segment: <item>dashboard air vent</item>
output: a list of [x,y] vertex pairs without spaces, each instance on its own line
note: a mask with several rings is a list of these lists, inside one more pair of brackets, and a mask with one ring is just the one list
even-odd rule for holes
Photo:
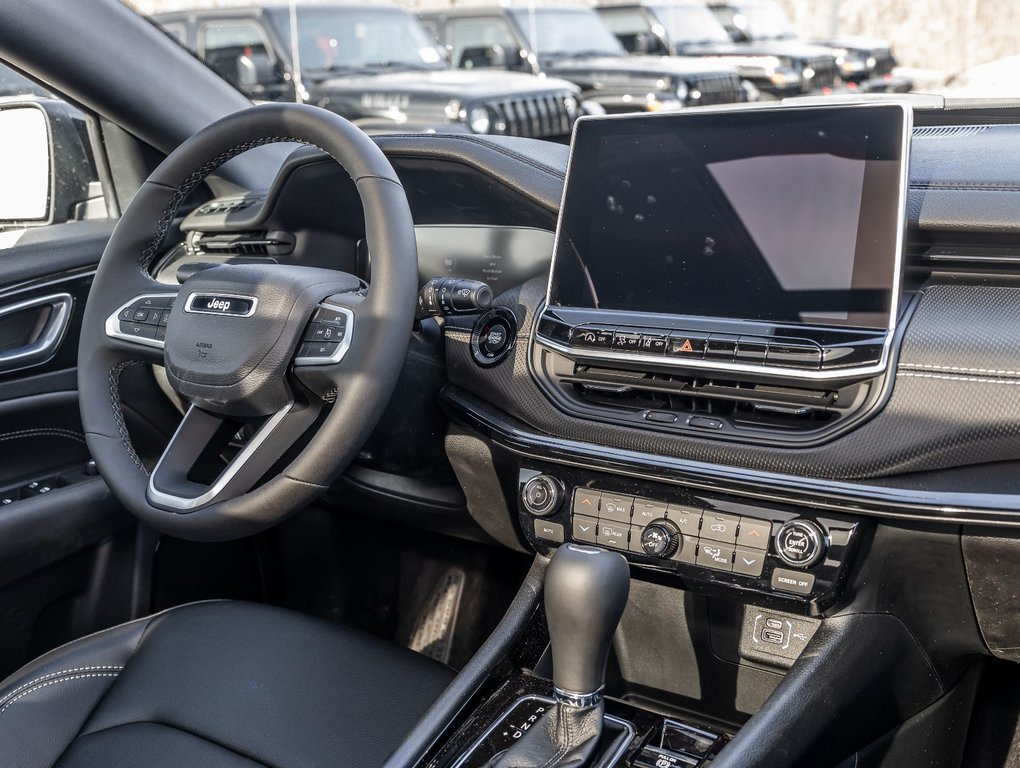
[[200,231],[194,231],[189,238],[189,246],[192,252],[197,255],[279,256],[291,253],[295,245],[295,238],[292,234],[278,231],[268,232],[255,231],[239,232],[207,233]]

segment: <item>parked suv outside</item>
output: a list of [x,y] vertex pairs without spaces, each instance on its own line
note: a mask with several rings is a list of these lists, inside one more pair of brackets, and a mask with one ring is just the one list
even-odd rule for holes
[[[568,137],[575,119],[583,113],[579,89],[567,81],[518,73],[476,73],[451,70],[443,55],[412,14],[400,8],[383,6],[317,5],[297,9],[297,58],[291,52],[290,10],[285,6],[202,10],[157,14],[153,19],[206,62],[218,74],[256,101],[294,101],[299,88],[302,101],[335,111],[370,133],[415,132],[466,132],[546,138]],[[300,78],[294,78],[295,62],[300,70]]]
[[610,113],[650,111],[746,101],[757,96],[753,88],[746,88],[735,68],[725,63],[685,57],[630,56],[591,8],[546,6],[534,9],[494,7],[457,8],[423,14],[423,20],[450,52],[452,64],[460,69],[513,70],[564,78],[580,86],[584,98],[595,102]]
[[829,49],[795,40],[763,41],[735,43],[710,9],[700,0],[663,1],[659,2],[602,5],[598,11],[606,24],[629,52],[648,54],[698,56],[727,63],[736,67],[742,78],[751,82],[762,92],[776,98],[782,98],[820,92],[830,92],[841,87],[834,56]]
[[[864,92],[909,92],[914,87],[911,79],[893,74],[897,63],[889,43],[881,39],[858,36],[836,36],[812,41],[830,49],[835,57],[842,80]],[[717,0],[712,3],[712,9],[732,40],[739,43],[762,44],[768,42],[784,42],[796,40],[798,36],[789,18],[781,6],[773,0]]]

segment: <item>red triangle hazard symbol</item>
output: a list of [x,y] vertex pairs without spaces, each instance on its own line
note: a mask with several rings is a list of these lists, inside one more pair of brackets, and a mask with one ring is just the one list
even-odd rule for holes
[[690,339],[685,339],[679,350],[682,352],[687,353],[693,352],[693,347],[691,343]]

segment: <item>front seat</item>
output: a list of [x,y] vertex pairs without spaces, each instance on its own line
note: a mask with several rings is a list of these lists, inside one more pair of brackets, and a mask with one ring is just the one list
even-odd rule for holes
[[454,676],[451,670],[418,654],[367,635],[285,610],[256,604],[215,601],[180,607],[88,636],[50,652],[0,684],[0,766],[7,768],[139,768],[210,768],[299,767],[363,768],[380,765]]

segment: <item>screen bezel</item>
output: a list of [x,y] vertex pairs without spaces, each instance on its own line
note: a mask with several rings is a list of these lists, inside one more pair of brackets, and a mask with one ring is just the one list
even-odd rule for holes
[[[797,105],[789,104],[747,105],[710,107],[684,112],[651,114],[633,113],[629,114],[581,117],[575,122],[569,153],[545,298],[545,310],[591,310],[591,308],[551,305],[550,300],[562,236],[562,222],[573,179],[573,170],[577,132],[590,122],[629,120],[691,120],[707,114],[756,112],[762,110],[779,110],[787,113],[871,109],[897,110],[901,121],[902,131],[896,214],[899,224],[896,231],[892,281],[887,327],[868,329],[886,337],[882,359],[876,366],[867,367],[866,372],[884,369],[888,360],[889,344],[895,331],[901,307],[906,223],[906,214],[909,179],[910,142],[913,124],[913,109],[907,102],[894,100],[877,100],[855,103]],[[788,323],[773,323],[740,318],[677,314],[672,316],[699,321],[724,320],[728,322],[745,322],[751,325],[795,325]],[[822,321],[800,324],[806,327],[826,329],[836,332],[856,330],[844,325],[828,325]],[[760,370],[760,366],[736,364],[723,366],[737,369]],[[638,310],[630,310],[625,313],[633,316],[662,314],[651,312],[643,313]],[[598,312],[621,314],[620,310],[594,310]],[[844,370],[843,374],[861,372]]]

